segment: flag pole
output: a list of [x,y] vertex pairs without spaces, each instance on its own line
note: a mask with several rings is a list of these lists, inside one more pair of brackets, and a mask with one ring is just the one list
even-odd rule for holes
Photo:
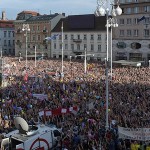
[[36,66],[36,45],[35,47],[35,68]]
[[63,80],[63,54],[64,56],[63,51],[63,21],[62,23],[62,28],[61,26],[62,36],[62,67],[61,65],[62,69],[61,74]]

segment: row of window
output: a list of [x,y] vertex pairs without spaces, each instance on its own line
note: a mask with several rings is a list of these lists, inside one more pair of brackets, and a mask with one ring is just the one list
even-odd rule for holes
[[136,14],[137,13],[150,12],[150,6],[146,6],[140,7],[136,6],[138,7],[134,7],[122,8],[123,13],[126,14],[131,14],[135,13]]
[[[148,17],[142,16],[144,17],[139,18],[135,18],[131,19],[133,18],[129,18],[123,19],[124,18],[119,19],[119,24],[122,25],[134,25],[139,24],[137,23],[139,22],[137,21],[141,19],[141,21],[139,21],[140,22],[143,21],[143,24],[149,24],[150,22],[150,17]],[[144,18],[142,19],[140,18]]]
[[[48,47],[47,45],[42,45],[38,44],[37,46],[37,50],[43,49],[41,50],[46,49],[47,51]],[[34,49],[35,48],[34,44],[32,47],[29,43],[28,45],[28,48],[33,48]]]
[[[40,30],[44,31],[48,31],[47,27],[45,26],[43,27],[42,25],[42,27],[38,25],[32,25],[34,26],[29,26],[31,32],[32,31],[40,31]],[[20,29],[20,32],[23,27],[18,27],[18,32]]]
[[[46,35],[41,35],[43,36],[39,35],[32,35],[31,39],[33,40],[31,41],[35,41],[38,40],[39,41],[43,38],[43,40],[48,36]],[[77,35],[76,37],[74,35],[71,35],[70,38],[70,40],[75,40],[75,37],[76,39],[77,40],[81,40],[81,35]],[[94,40],[95,38],[96,37],[92,34],[91,36],[90,34],[90,40]],[[97,34],[97,38],[96,36],[97,40],[102,40],[100,33],[98,36]],[[64,35],[64,40],[68,40],[69,38],[67,34]],[[83,35],[83,40],[87,40],[87,35]],[[28,34],[28,41],[30,41],[30,37]],[[56,40],[58,38],[56,37],[55,36],[53,40]],[[58,39],[61,40],[62,36],[61,38],[61,34]],[[104,38],[107,39],[107,36]],[[44,39],[43,37],[44,36]]]
[[14,31],[4,31],[4,35],[5,39],[7,37],[14,37]]
[[[66,34],[64,36],[64,40],[68,40],[68,39],[72,40],[76,39],[79,40],[84,39],[82,40],[87,40],[87,36],[85,33],[82,37],[80,34],[75,36],[76,35],[71,34],[70,37]],[[102,38],[101,34],[97,34],[99,35],[95,35],[97,36],[96,39],[98,40],[102,40]],[[90,36],[90,40],[94,40],[95,37],[94,34],[91,34]],[[62,38],[60,34],[58,39],[61,40]],[[55,36],[54,39],[55,40],[58,38]],[[106,37],[107,39],[107,36]]]
[[[71,50],[81,50],[87,49],[87,45],[85,44],[83,45],[83,49],[82,49],[80,44],[76,44],[75,46],[75,44],[71,44]],[[59,44],[59,48],[58,49],[56,43],[54,43],[54,50],[59,49],[61,50],[62,48],[62,44]],[[98,43],[97,51],[100,52],[102,51],[102,46],[99,44]],[[90,44],[90,51],[94,51],[94,44]],[[68,44],[64,44],[64,49],[67,50],[68,50]],[[75,49],[75,48],[76,48],[77,49]]]
[[[139,0],[122,0],[118,1],[122,4],[125,3],[130,3],[139,2]],[[143,2],[149,2],[149,0],[143,0]]]
[[11,40],[4,40],[4,46],[8,46],[6,45],[11,46],[13,45],[14,47],[15,43],[15,39],[14,41],[13,39],[11,44]]
[[[130,36],[138,37],[139,35],[139,30],[137,29],[133,30],[127,29],[129,30],[120,30],[120,36],[125,36],[132,37]],[[149,37],[150,35],[150,29],[144,29],[143,34],[144,37]]]

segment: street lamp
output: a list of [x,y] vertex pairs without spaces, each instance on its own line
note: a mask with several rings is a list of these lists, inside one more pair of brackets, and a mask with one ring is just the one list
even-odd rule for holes
[[110,56],[111,54],[110,60],[111,58],[110,63],[111,61],[110,65],[111,75],[111,80],[112,78],[112,73],[113,75],[112,68],[112,62],[113,58],[112,47],[112,28],[114,27],[118,27],[117,20],[116,18],[110,18],[108,19],[109,27],[111,27],[111,31],[110,42],[111,40],[110,45],[111,52]]
[[87,56],[94,56],[94,54],[87,54],[87,49],[85,47],[84,54],[85,55],[76,55],[75,57],[79,56],[83,56],[84,58],[84,72],[86,75],[87,71]]
[[[109,35],[109,31],[108,30],[110,26],[109,21],[109,12],[110,14],[109,7],[112,6],[113,6],[112,9],[111,14],[113,17],[119,15],[123,14],[122,13],[122,9],[119,7],[118,3],[119,5],[119,0],[117,2],[117,7],[115,10],[114,7],[114,0],[97,0],[97,8],[95,12],[95,15],[98,16],[102,16],[106,15],[106,30],[107,34],[106,32],[107,36],[107,49],[106,64],[106,126],[105,126],[107,131],[108,127],[109,129],[108,114],[108,69],[109,53],[109,49],[108,45],[109,41],[108,42],[109,38],[108,40]],[[112,43],[112,38],[111,41]],[[111,45],[112,47],[112,44]]]
[[27,70],[27,40],[28,36],[27,38],[27,32],[30,31],[29,24],[23,24],[22,32],[23,31],[25,31],[26,43],[25,47],[26,55],[26,72]]

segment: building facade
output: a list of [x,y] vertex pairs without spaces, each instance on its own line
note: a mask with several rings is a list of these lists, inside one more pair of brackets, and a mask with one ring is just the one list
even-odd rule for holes
[[[87,57],[88,61],[90,59],[94,59],[103,61],[106,57],[106,53],[107,45],[106,41],[107,37],[106,32],[106,26],[105,28],[106,22],[106,17],[94,17],[96,16],[92,14],[88,14],[86,15],[75,15],[69,16],[63,19],[62,18],[53,30],[52,29],[52,34],[51,47],[52,51],[51,56],[54,58],[61,58],[62,56],[62,42],[63,44],[64,58],[68,59],[71,57],[69,56],[75,57],[75,56],[83,54],[84,55],[86,49],[87,55],[92,54]],[[63,24],[63,40],[62,37],[62,32],[61,28]]]
[[15,54],[15,44],[14,29],[14,25],[12,20],[7,20],[6,17],[5,11],[3,11],[2,14],[2,19],[0,21],[0,49],[1,49],[0,51],[2,51],[2,54],[6,56],[13,55]]
[[118,28],[113,28],[113,59],[118,60],[124,60],[139,61],[143,61],[147,64],[150,59],[150,14],[149,16],[150,10],[150,1],[148,0],[120,0],[120,8],[121,6],[123,12],[121,16],[117,16],[118,24],[119,24]]
[[[51,51],[51,46],[50,42],[46,42],[45,38],[51,35],[51,30],[53,29],[60,19],[64,17],[64,14],[58,14],[58,13],[47,15],[42,15],[34,13],[33,15],[28,18],[24,18],[24,20],[16,20],[15,24],[16,36],[16,50],[15,52],[16,56],[19,56],[21,52],[22,57],[23,56],[25,56],[26,49],[26,45],[27,45],[27,49],[28,57],[31,57],[35,55],[35,46],[36,48],[36,52],[37,56],[41,56],[42,55],[46,57],[50,57]],[[27,40],[26,41],[26,36],[24,36],[26,32],[26,31],[22,31],[23,25],[24,24],[28,24],[30,31],[27,31]]]

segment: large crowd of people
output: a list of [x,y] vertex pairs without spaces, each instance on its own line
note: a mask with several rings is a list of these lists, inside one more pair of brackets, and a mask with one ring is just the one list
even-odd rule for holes
[[[124,140],[118,138],[117,129],[118,126],[132,128],[139,128],[141,127],[150,128],[150,67],[113,66],[113,77],[109,79],[109,102],[108,106],[109,120],[109,130],[105,131],[106,105],[106,97],[105,64],[104,62],[88,62],[86,75],[84,72],[84,65],[82,61],[64,61],[64,66],[63,68],[64,72],[62,76],[61,71],[61,60],[56,59],[54,60],[47,60],[45,59],[37,61],[36,68],[34,60],[28,60],[27,70],[25,66],[25,60],[18,61],[18,59],[6,57],[5,60],[6,66],[3,70],[4,76],[3,87],[1,88],[0,123],[0,130],[1,134],[10,132],[15,129],[13,121],[15,116],[21,116],[30,124],[35,124],[40,121],[45,124],[54,125],[57,127],[62,128],[62,138],[60,146],[69,150],[99,150],[100,148],[103,150],[125,150],[129,149],[137,150],[141,147],[139,141]],[[79,111],[59,115],[45,116],[39,116],[39,112],[46,109],[53,110],[51,109],[61,108],[77,107]],[[33,94],[45,94],[49,98],[40,101],[38,98],[33,96]]]

